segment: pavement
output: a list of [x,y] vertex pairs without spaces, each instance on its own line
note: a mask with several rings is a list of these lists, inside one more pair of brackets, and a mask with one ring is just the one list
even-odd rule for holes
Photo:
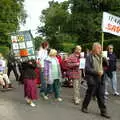
[[[40,97],[39,98],[36,102],[37,106],[33,108],[31,107],[27,104],[26,103],[24,99],[23,85],[19,85],[14,79],[14,77],[12,74],[10,77],[11,81],[12,79],[13,85],[16,87],[13,90],[5,92],[0,92],[0,120],[106,120],[106,119],[100,116],[98,107],[96,101],[92,100],[88,108],[89,113],[88,114],[82,113],[80,109],[81,107],[82,101],[84,97],[85,93],[85,87],[83,86],[81,86],[81,91],[80,89],[81,97],[81,101],[80,105],[74,105],[72,101],[73,89],[74,88],[62,88],[61,93],[63,100],[63,102],[57,102],[52,95],[49,99],[49,100],[46,101],[44,100]],[[111,119],[112,120],[120,120],[120,97],[116,96],[114,96],[111,94],[106,101],[109,115],[110,113]],[[119,71],[117,75],[118,77],[118,83],[120,86],[120,79],[119,81],[120,76]],[[109,89],[110,93],[112,93],[112,91],[113,90]],[[120,89],[119,87],[119,91],[120,93]],[[38,90],[39,92],[39,87]]]

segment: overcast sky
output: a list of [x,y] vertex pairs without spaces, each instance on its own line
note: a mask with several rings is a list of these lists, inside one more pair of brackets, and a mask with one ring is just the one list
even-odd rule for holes
[[[39,26],[40,25],[40,21],[39,18],[41,14],[41,11],[46,8],[48,7],[48,1],[53,1],[51,0],[25,0],[24,7],[25,5],[25,9],[28,15],[27,19],[26,20],[26,24],[23,26],[21,26],[21,30],[31,30],[34,36],[35,36],[35,32],[37,31],[35,31],[38,25]],[[60,1],[58,2],[66,1],[68,0],[53,0],[56,1]]]

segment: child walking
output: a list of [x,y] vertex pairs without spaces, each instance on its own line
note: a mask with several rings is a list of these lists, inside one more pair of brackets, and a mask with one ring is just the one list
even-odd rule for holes
[[36,62],[34,60],[30,60],[26,62],[25,62],[23,67],[24,67],[23,77],[24,81],[24,93],[25,99],[28,104],[33,107],[34,107],[37,105],[32,101],[35,100],[37,99],[37,89],[35,81],[36,77],[36,74],[34,70],[36,67]]

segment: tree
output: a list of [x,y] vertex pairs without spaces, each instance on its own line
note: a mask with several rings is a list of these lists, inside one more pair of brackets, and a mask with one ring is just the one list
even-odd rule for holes
[[[119,16],[120,10],[120,4],[119,0],[67,0],[69,1],[61,2],[62,3],[55,2],[53,1],[49,2],[49,8],[46,9],[42,11],[41,22],[45,24],[41,27],[40,26],[38,31],[42,33],[49,41],[52,47],[54,47],[63,50],[64,45],[71,43],[75,44],[73,45],[80,44],[84,44],[97,41],[97,42],[101,41],[101,29],[102,17],[103,11],[106,11],[115,15]],[[111,35],[106,33],[105,35],[105,39],[114,39],[116,36]],[[70,13],[69,11],[70,9]]]
[[49,8],[46,9],[42,11],[42,15],[40,19],[41,22],[44,23],[44,26],[38,28],[38,32],[42,32],[42,35],[46,36],[46,40],[47,38],[48,40],[51,45],[51,47],[57,48],[56,47],[58,48],[56,49],[60,48],[61,42],[62,44],[62,39],[59,39],[62,37],[59,37],[63,34],[61,33],[65,33],[65,28],[68,16],[69,16],[69,10],[68,12],[69,3],[67,1],[59,3],[57,2],[52,1],[50,2],[49,3]]
[[9,39],[10,33],[14,32],[19,29],[19,24],[21,23],[25,23],[25,19],[27,16],[25,12],[23,4],[24,0],[0,0],[0,44],[7,46],[11,45],[10,44],[10,37]]
[[[76,33],[79,35],[78,42],[80,44],[82,44],[90,42],[97,41],[101,40],[101,27],[102,17],[103,11],[106,11],[114,14],[115,15],[119,15],[120,11],[120,4],[119,0],[78,0],[69,0],[71,5],[72,18],[71,16],[73,23],[72,21],[73,31],[72,29],[73,34]],[[106,34],[106,39],[114,38],[114,36],[112,35]]]
[[42,37],[38,37],[38,36],[34,38],[35,50],[39,50],[40,46],[40,45],[43,41],[43,38]]

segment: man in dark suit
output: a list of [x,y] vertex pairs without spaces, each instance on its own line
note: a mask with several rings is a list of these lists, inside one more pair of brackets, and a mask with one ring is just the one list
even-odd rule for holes
[[107,114],[107,110],[106,108],[104,95],[105,93],[105,89],[104,74],[103,65],[103,61],[101,53],[102,53],[102,48],[100,44],[98,43],[94,43],[93,45],[92,52],[86,59],[86,67],[85,69],[86,73],[86,77],[88,88],[86,92],[86,95],[83,102],[82,107],[82,112],[87,113],[88,113],[87,109],[90,102],[92,96],[95,95],[97,99],[98,105],[101,113],[101,117],[102,116],[106,118],[110,118],[111,117]]

